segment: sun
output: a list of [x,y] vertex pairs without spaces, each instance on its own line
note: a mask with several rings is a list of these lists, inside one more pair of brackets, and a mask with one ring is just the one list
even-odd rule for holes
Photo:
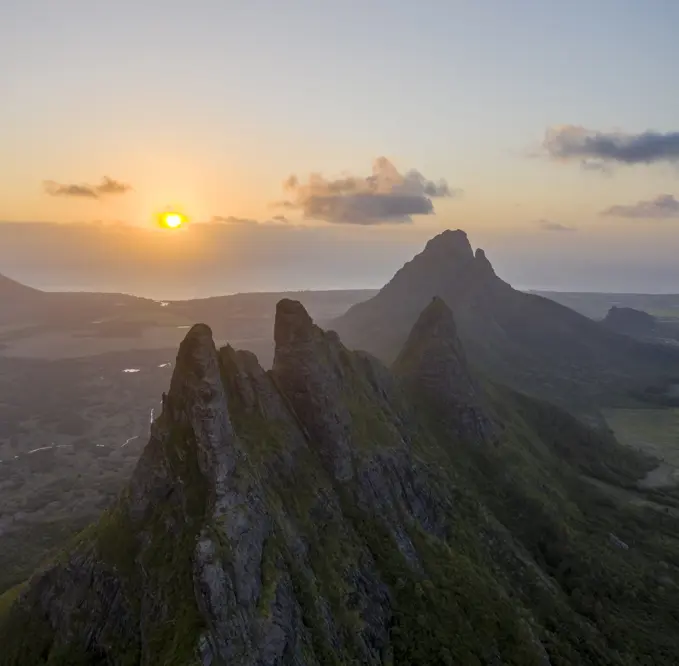
[[183,214],[176,212],[166,212],[161,214],[160,219],[161,225],[167,228],[174,229],[181,227],[185,222],[186,218]]

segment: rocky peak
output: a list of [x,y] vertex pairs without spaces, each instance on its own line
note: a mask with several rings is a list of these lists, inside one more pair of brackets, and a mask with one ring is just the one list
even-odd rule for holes
[[459,230],[446,230],[436,236],[429,241],[425,247],[423,254],[430,257],[436,256],[451,259],[467,261],[473,260],[474,256],[473,251],[466,232]]
[[287,299],[283,299],[277,304],[276,311],[274,333],[274,339],[276,346],[281,348],[299,343],[305,341],[309,341],[313,335],[315,327],[311,318],[302,304],[298,301]]
[[206,324],[196,324],[189,331],[180,345],[170,385],[170,396],[179,397],[187,387],[195,388],[200,387],[204,390],[218,382],[219,378],[218,360],[211,329]]
[[351,477],[350,430],[350,415],[342,398],[344,369],[341,357],[344,349],[336,334],[324,332],[315,325],[301,303],[284,298],[277,305],[274,329],[275,350],[272,374],[276,382],[291,404],[317,448],[326,465],[337,478],[344,479]]
[[438,411],[439,417],[462,436],[474,438],[490,436],[492,428],[490,421],[485,415],[483,409],[483,396],[469,368],[466,356],[459,338],[452,311],[440,297],[434,297],[428,306],[422,311],[394,365],[394,370],[413,391]]
[[483,249],[477,248],[475,255],[475,266],[478,274],[489,276],[496,277],[496,274],[491,263],[488,259]]
[[194,437],[203,455],[200,461],[205,473],[217,473],[216,459],[219,458],[222,465],[227,465],[226,447],[233,444],[233,431],[229,417],[226,397],[222,383],[218,356],[213,340],[211,328],[204,324],[196,324],[190,330],[180,345],[170,385],[169,393],[164,399],[163,415],[168,423],[186,424],[191,428]]
[[[610,666],[637,663],[675,664],[676,646],[663,638],[677,635],[673,581],[659,587],[644,610],[659,631],[647,637],[638,628],[636,606],[609,599],[611,585],[623,578],[634,586],[628,600],[643,598],[656,560],[674,562],[677,551],[656,543],[657,521],[649,521],[626,552],[588,518],[596,509],[610,525],[620,516],[580,491],[579,452],[587,450],[612,474],[619,456],[625,468],[641,469],[641,463],[558,411],[497,387],[487,395],[471,374],[450,308],[437,296],[422,311],[396,364],[396,379],[376,358],[346,350],[337,335],[317,328],[299,302],[282,300],[276,314],[276,357],[272,373],[264,372],[253,355],[226,347],[216,352],[208,326],[194,326],[180,347],[170,389],[130,485],[97,524],[82,533],[72,551],[35,576],[9,609],[0,598],[0,664],[9,666],[69,664],[248,666],[316,666],[335,663],[414,665],[438,663],[513,664],[588,663],[606,656],[607,633],[569,603],[572,579],[564,567],[544,567],[546,537],[559,548],[548,552],[582,573],[590,570],[592,552],[605,559],[581,585],[621,620],[610,636],[625,653],[611,652]],[[470,455],[451,456],[451,443],[481,441],[490,430],[485,405],[490,404],[503,432],[503,447],[459,448]],[[662,576],[675,575],[671,563]]]

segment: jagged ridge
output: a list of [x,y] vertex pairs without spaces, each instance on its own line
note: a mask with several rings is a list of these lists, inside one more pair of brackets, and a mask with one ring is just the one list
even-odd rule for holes
[[[547,405],[480,383],[467,365],[449,309],[437,299],[424,311],[392,373],[374,358],[346,350],[336,334],[318,329],[298,302],[281,301],[276,312],[274,369],[266,374],[253,355],[227,347],[216,352],[208,327],[194,326],[181,345],[169,391],[137,469],[122,499],[56,565],[37,575],[0,623],[1,664],[389,664],[472,663],[545,664],[632,664],[642,655],[657,664],[675,663],[677,621],[671,614],[679,554],[656,535],[679,527],[670,517],[658,522],[607,501],[578,476],[584,471],[617,483],[633,483],[644,462]],[[660,560],[666,562],[664,590],[647,596]],[[634,536],[634,548],[622,552],[608,534],[614,529],[620,543]],[[603,471],[590,462],[593,449],[608,461]]]

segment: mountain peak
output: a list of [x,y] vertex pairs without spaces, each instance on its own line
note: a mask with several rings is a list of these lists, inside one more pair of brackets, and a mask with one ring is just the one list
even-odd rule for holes
[[196,324],[188,332],[180,345],[172,378],[170,390],[171,395],[188,378],[198,381],[210,381],[219,378],[217,355],[210,327],[204,324]]
[[[224,450],[233,444],[233,433],[221,377],[220,364],[211,329],[206,324],[196,324],[189,331],[180,345],[171,379],[169,392],[163,402],[163,414],[169,418],[169,422],[187,424],[193,432],[197,443],[206,453],[205,460],[222,457]],[[215,426],[211,432],[206,426],[208,417]],[[206,467],[212,466],[214,462],[205,462]]]
[[313,321],[304,307],[299,301],[288,299],[283,299],[278,302],[276,309],[275,322],[274,329],[274,339],[276,347],[289,345],[302,340],[308,340],[314,329]]
[[462,436],[475,439],[488,437],[493,429],[490,420],[484,415],[482,407],[482,394],[469,368],[466,356],[459,338],[453,314],[442,298],[434,297],[427,307],[422,311],[394,365],[395,371],[410,388],[437,411],[439,418]]
[[429,241],[426,246],[423,254],[430,255],[434,254],[470,260],[474,258],[473,251],[466,232],[459,230],[446,230],[436,236]]

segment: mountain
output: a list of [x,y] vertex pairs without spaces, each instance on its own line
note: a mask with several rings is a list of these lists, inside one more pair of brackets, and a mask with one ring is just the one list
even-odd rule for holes
[[536,291],[532,292],[560,303],[595,320],[600,320],[604,318],[611,307],[627,307],[652,313],[660,313],[675,317],[679,316],[679,294],[664,293],[654,294],[603,292],[573,292]]
[[239,345],[256,353],[263,364],[270,367],[273,358],[272,329],[275,303],[283,297],[293,297],[300,300],[317,317],[324,320],[331,319],[346,311],[350,306],[375,294],[376,290],[342,290],[265,293],[243,293],[179,301],[159,301],[118,293],[40,291],[0,275],[0,350],[11,356],[48,358],[71,358],[118,351],[146,349],[176,349],[186,329],[195,321],[208,322],[218,340],[237,340]]
[[420,312],[433,297],[437,296],[447,303],[455,314],[461,340],[473,364],[487,374],[510,386],[577,410],[587,409],[615,395],[618,400],[628,392],[652,384],[667,381],[668,375],[679,377],[679,354],[670,350],[633,341],[547,298],[517,291],[497,276],[482,249],[474,253],[465,232],[447,230],[429,241],[424,250],[401,268],[375,297],[352,307],[342,316],[329,323],[349,347],[369,351],[388,363],[395,359]]
[[679,580],[679,523],[671,494],[654,493],[642,503],[619,499],[635,493],[635,482],[656,463],[589,429],[557,408],[478,379],[469,365],[450,309],[440,300],[429,300],[391,370],[367,353],[348,351],[336,334],[318,329],[300,303],[285,299],[276,306],[274,369],[264,372],[253,354],[228,347],[216,350],[209,327],[194,325],[180,346],[169,390],[133,476],[117,502],[54,562],[0,599],[0,665],[183,665],[440,664],[591,665],[676,664],[679,653],[679,616],[676,603]]
[[639,337],[652,337],[658,325],[657,319],[653,316],[646,312],[627,307],[620,307],[612,306],[602,322],[610,329],[623,334]]
[[30,312],[41,303],[44,292],[25,285],[10,278],[0,273],[0,323],[10,322],[12,318],[22,316],[26,313]]
[[32,288],[3,275],[0,273],[0,303],[5,304],[14,299],[19,299],[38,295],[44,293],[39,290]]
[[606,327],[621,334],[627,335],[646,342],[676,346],[679,346],[679,320],[675,317],[656,317],[646,312],[632,308],[615,306],[610,308],[603,322]]

